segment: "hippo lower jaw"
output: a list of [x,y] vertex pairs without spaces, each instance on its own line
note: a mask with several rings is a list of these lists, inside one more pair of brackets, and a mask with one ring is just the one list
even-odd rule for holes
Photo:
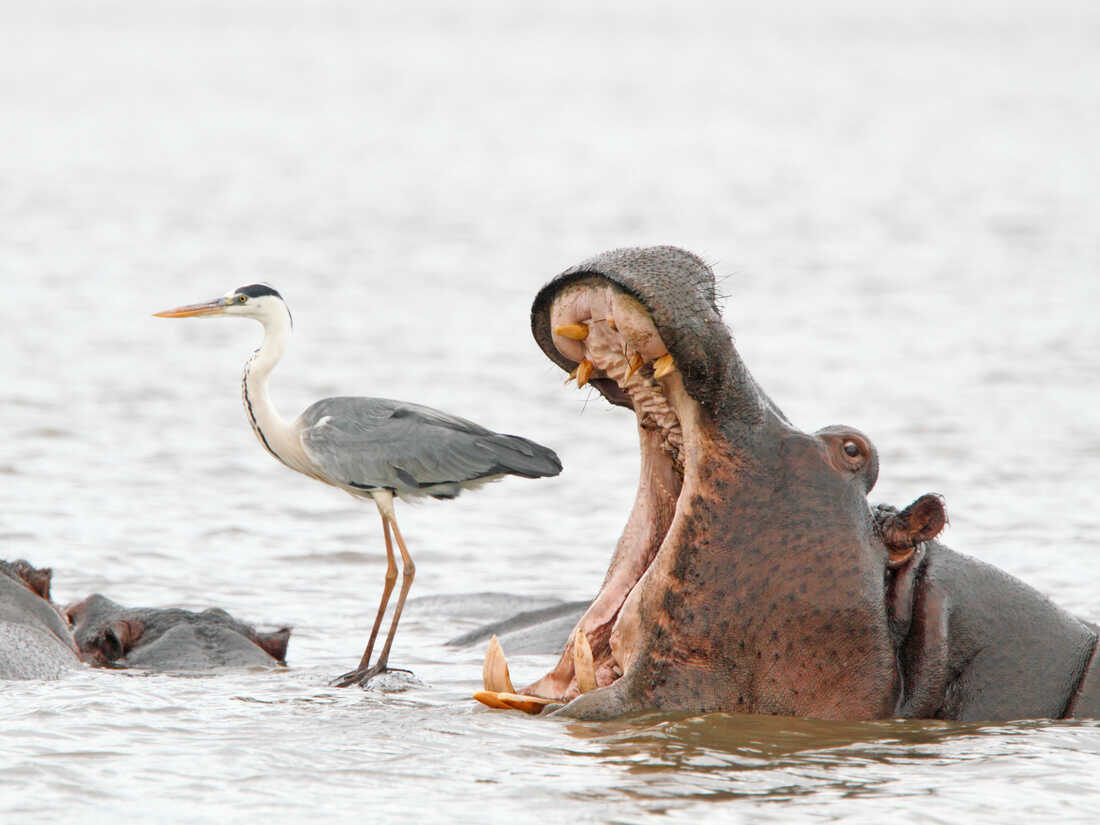
[[683,380],[648,311],[639,301],[605,278],[595,276],[577,281],[558,292],[549,310],[554,347],[577,366],[567,381],[575,377],[580,387],[590,381],[606,396],[636,411],[641,454],[640,478],[636,500],[600,591],[574,630],[556,667],[546,675],[517,693],[513,688],[499,644],[491,643],[484,671],[485,690],[476,696],[486,704],[538,713],[549,703],[571,702],[582,694],[596,704],[614,703],[618,713],[628,710],[612,687],[629,675],[640,641],[639,600],[643,585],[665,575],[654,563],[675,521],[681,517],[699,486],[697,468],[704,454],[715,451],[701,424],[701,409],[685,390]]

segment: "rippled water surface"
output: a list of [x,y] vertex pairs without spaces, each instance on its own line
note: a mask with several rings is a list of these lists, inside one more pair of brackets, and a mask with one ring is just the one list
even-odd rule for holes
[[[485,619],[472,599],[422,601],[411,607],[393,652],[422,682],[402,691],[332,689],[326,683],[357,660],[385,569],[374,509],[283,469],[258,447],[239,408],[239,371],[260,330],[243,321],[163,321],[150,313],[262,279],[280,288],[296,314],[293,347],[273,378],[274,399],[289,417],[322,395],[359,393],[418,400],[554,446],[567,468],[553,481],[508,480],[453,502],[400,508],[401,524],[419,566],[414,596],[498,592],[576,599],[594,594],[633,497],[638,457],[630,416],[572,388],[531,342],[526,315],[535,289],[559,270],[611,246],[673,242],[703,254],[720,275],[726,318],[755,376],[801,428],[852,423],[876,440],[883,464],[873,500],[904,504],[928,490],[947,496],[949,545],[1004,567],[1086,618],[1100,620],[1100,85],[1100,7],[1093,2],[620,4],[171,2],[4,4],[0,66],[0,555],[52,566],[59,601],[101,591],[126,604],[223,607],[258,624],[293,624],[289,670],[188,677],[83,670],[60,682],[2,684],[0,818],[5,822],[488,821],[852,821],[857,822],[1094,821],[1100,805],[1100,729],[1091,722],[960,725],[924,722],[843,724],[750,717],[650,718],[608,725],[565,724],[486,710],[468,699],[480,680],[480,651],[451,651],[441,643]],[[514,657],[517,679],[538,675],[548,657]]]

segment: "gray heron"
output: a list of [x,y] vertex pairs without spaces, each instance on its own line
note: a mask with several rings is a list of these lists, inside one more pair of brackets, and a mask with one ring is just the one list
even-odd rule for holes
[[[357,669],[337,678],[336,685],[364,684],[387,669],[388,657],[416,569],[395,518],[394,500],[428,496],[438,499],[453,499],[463,491],[507,475],[535,478],[558,475],[562,466],[554,451],[521,437],[496,433],[468,420],[425,406],[381,398],[335,397],[317,401],[292,422],[281,417],[268,394],[268,377],[285,352],[292,327],[291,313],[281,295],[269,285],[255,284],[238,288],[215,300],[154,313],[165,318],[228,316],[256,319],[264,328],[263,342],[245,364],[242,386],[244,409],[254,432],[264,449],[287,467],[360,498],[372,498],[380,515],[388,565],[382,595],[366,648]],[[402,583],[384,646],[373,667],[369,661],[397,576],[391,530],[402,559]]]

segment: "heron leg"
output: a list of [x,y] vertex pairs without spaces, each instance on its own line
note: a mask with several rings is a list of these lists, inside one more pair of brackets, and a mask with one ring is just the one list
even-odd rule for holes
[[375,643],[388,602],[397,578],[397,571],[391,536],[390,523],[383,515],[382,520],[387,559],[387,570],[385,575],[384,588],[368,642],[358,667],[359,670],[364,670],[368,667]]
[[[365,652],[356,670],[345,674],[333,682],[334,686],[345,687],[355,684],[364,685],[375,676],[387,671],[388,658],[407,596],[412,584],[415,573],[415,566],[397,524],[393,504],[393,494],[387,489],[371,493],[382,517],[388,564],[385,584],[382,598]],[[402,557],[402,585],[383,649],[375,664],[370,666],[369,661],[381,622],[391,593],[396,581],[396,567],[390,532],[391,528]]]
[[390,628],[382,651],[380,655],[376,666],[385,669],[390,651],[407,596],[412,585],[415,574],[415,565],[407,549],[396,520],[392,514],[392,503],[390,518],[393,530],[403,562],[402,573],[402,583]]

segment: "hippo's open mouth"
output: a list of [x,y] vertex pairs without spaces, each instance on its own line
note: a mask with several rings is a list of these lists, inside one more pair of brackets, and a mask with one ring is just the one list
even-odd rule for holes
[[636,655],[640,632],[639,604],[642,580],[664,574],[653,564],[670,528],[691,497],[694,456],[699,454],[698,403],[686,392],[675,354],[670,352],[645,304],[618,284],[600,275],[590,274],[559,285],[543,304],[542,317],[535,318],[536,336],[546,352],[565,369],[574,364],[570,376],[580,387],[589,382],[613,403],[631,408],[636,412],[641,450],[641,471],[636,501],[600,591],[575,629],[557,665],[548,674],[518,692],[513,689],[502,652],[494,638],[484,668],[485,689],[476,698],[491,706],[514,708],[536,713],[549,703],[568,702],[578,695],[610,686],[628,672]]

